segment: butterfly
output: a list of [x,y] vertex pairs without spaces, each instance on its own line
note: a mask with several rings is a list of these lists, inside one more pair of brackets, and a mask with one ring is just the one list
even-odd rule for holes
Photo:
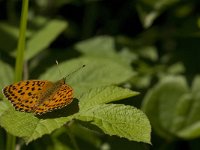
[[17,83],[15,83],[5,87],[3,90],[3,93],[7,99],[11,102],[16,110],[24,112],[29,112],[40,115],[66,106],[72,102],[73,98],[73,90],[69,85],[65,84],[65,79],[62,79],[54,83],[50,81],[44,80],[31,80],[21,81]]
[[[22,81],[9,85],[4,88],[3,89],[3,93],[7,99],[11,102],[15,109],[19,111],[33,113],[36,115],[40,115],[49,112],[53,111],[53,110],[62,108],[70,104],[73,100],[73,89],[68,85],[65,82],[66,77],[64,77],[64,78],[56,82],[52,82],[47,80],[28,80]],[[81,66],[84,67],[85,65]],[[73,73],[76,71],[72,72]]]

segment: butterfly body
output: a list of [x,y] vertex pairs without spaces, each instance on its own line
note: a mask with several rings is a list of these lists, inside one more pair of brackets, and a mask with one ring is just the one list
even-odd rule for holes
[[54,96],[55,94],[64,83],[62,81],[64,80],[60,80],[56,82],[55,83],[51,82],[46,83],[49,85],[43,90],[42,94],[41,92],[41,97],[38,99],[40,99],[39,103],[43,103],[41,102],[45,101],[45,99],[49,98],[50,95],[52,98],[53,94]]
[[26,112],[31,112],[35,114],[43,114],[50,111],[64,107],[72,102],[73,98],[73,90],[69,85],[65,84],[65,78],[62,79],[56,82],[53,82],[45,80],[31,80],[21,81],[17,83],[15,83],[5,87],[3,90],[3,93],[8,100],[12,103],[16,110]]

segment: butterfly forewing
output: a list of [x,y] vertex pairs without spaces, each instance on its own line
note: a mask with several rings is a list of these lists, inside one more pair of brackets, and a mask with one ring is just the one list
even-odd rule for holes
[[49,87],[53,86],[53,83],[48,81],[42,80],[29,80],[25,81],[21,81],[5,87],[3,90],[4,95],[9,99],[15,108],[17,110],[27,112],[33,112],[43,92]]

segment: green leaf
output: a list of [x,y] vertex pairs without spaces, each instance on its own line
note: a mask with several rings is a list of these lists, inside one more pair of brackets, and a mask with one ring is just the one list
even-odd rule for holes
[[0,117],[8,108],[9,110],[9,102],[7,101],[0,101],[0,107],[1,105],[0,110]]
[[[111,87],[103,88],[97,88],[90,91],[91,92],[93,96],[89,98],[87,92],[85,97],[83,94],[83,96],[80,100],[80,106],[85,109],[80,109],[80,113],[72,115],[72,116],[56,118],[39,118],[30,113],[25,113],[17,111],[14,110],[14,109],[8,101],[4,101],[0,103],[0,122],[1,126],[5,128],[8,132],[16,136],[21,137],[25,139],[26,143],[28,143],[33,140],[38,138],[45,134],[49,134],[56,129],[60,127],[68,121],[70,121],[76,115],[82,114],[82,110],[86,110],[92,102],[93,101],[97,101],[90,106],[90,108],[95,105],[96,105],[117,100],[121,98],[125,98],[136,95],[138,93],[129,90],[127,89],[123,89],[118,87],[110,86]],[[98,91],[99,91],[99,95],[98,93],[94,100],[94,93]],[[121,136],[130,139],[132,139],[132,137],[127,137],[124,135],[119,135]],[[102,95],[106,96],[107,94],[108,96],[104,98],[106,99],[102,99]],[[82,101],[86,101],[85,103],[81,103]],[[70,112],[70,108],[65,108],[68,109]],[[140,139],[139,139],[135,141],[140,141]],[[125,112],[123,113],[129,113],[127,112],[129,111]],[[124,111],[126,111],[125,108]],[[111,94],[113,95],[108,95]],[[87,102],[86,100],[87,97]],[[120,133],[116,134],[117,135]]]
[[[8,52],[9,52],[15,49],[17,44],[17,38],[19,33],[17,28],[14,27],[8,24],[9,23],[0,22],[0,44],[1,42],[0,47],[0,49],[5,51]],[[8,43],[9,40],[9,45]]]
[[[200,93],[199,95],[200,87],[200,76],[197,76],[194,80],[192,84],[192,89],[189,100],[187,101],[189,101],[187,105],[189,108],[188,107],[187,112],[185,109],[186,118],[185,122],[185,126],[193,126],[194,124],[198,124],[198,123],[200,120],[200,116],[198,115],[200,111]],[[200,131],[198,134],[200,135]]]
[[49,134],[56,129],[59,128],[65,123],[71,120],[72,118],[71,119],[72,116],[48,119],[40,119],[32,114],[30,113],[25,113],[17,111],[14,110],[14,109],[8,101],[3,101],[1,102],[0,103],[0,125],[8,132],[16,136],[24,138],[27,144],[28,143],[40,137],[45,134]]
[[136,95],[140,93],[132,91],[131,90],[118,87],[114,86],[107,86],[105,87],[101,87],[95,88],[90,90],[81,97],[81,100],[79,104],[80,108],[80,110],[85,109],[87,109],[94,106],[99,104],[103,104],[115,101],[124,99],[125,98],[131,97]]
[[196,76],[194,79],[193,83],[192,84],[192,93],[195,93],[193,94],[198,95],[200,87],[200,76]]
[[143,47],[138,49],[137,51],[140,56],[144,58],[148,59],[155,62],[156,61],[158,60],[158,56],[156,47],[152,46],[143,46]]
[[181,137],[185,139],[191,139],[199,137],[200,133],[200,122],[197,122],[193,124],[187,127],[186,127],[182,130],[177,133],[179,137]]
[[127,106],[119,104],[104,104],[102,105],[97,105],[93,107],[90,109],[82,111],[76,117],[76,119],[87,122],[94,125],[99,127],[101,130],[107,134],[112,135],[117,135],[117,136],[126,138],[130,140],[141,142],[150,143],[150,135],[151,129],[150,124],[147,118],[143,112],[131,106]]
[[[80,70],[81,72],[73,74],[68,79],[69,83],[73,88],[75,92],[75,97],[80,99],[82,94],[90,89],[94,88],[94,91],[89,91],[93,94],[98,91],[95,87],[98,87],[112,84],[121,83],[125,81],[133,75],[133,73],[130,67],[122,65],[114,61],[110,61],[109,59],[94,58],[86,57],[76,59],[60,64],[59,66],[61,70],[69,73],[80,67],[84,64],[87,66],[84,69]],[[42,136],[42,135],[51,133],[54,130],[60,127],[73,118],[76,114],[69,116],[65,113],[62,113],[63,117],[55,118],[51,117],[55,112],[50,113],[50,117],[45,118],[36,117],[30,113],[25,113],[13,110],[15,109],[10,104],[7,100],[0,103],[0,124],[5,130],[14,135],[19,137],[23,137],[27,143]],[[110,102],[114,100],[119,100],[120,98],[124,98],[132,96],[136,93],[129,90],[111,86],[110,88],[107,88],[107,92],[102,89],[101,95],[98,95],[102,97],[95,96],[96,104],[106,102]],[[55,72],[57,69],[55,65],[45,73],[42,77],[45,77],[42,79],[49,79],[47,80],[58,78]],[[101,99],[104,94],[115,94],[112,92],[120,92],[114,96],[110,96],[107,100],[105,99],[102,101]],[[66,110],[73,111],[67,105]],[[91,102],[90,98],[88,96],[88,102]],[[83,95],[82,99],[87,97]]]
[[183,77],[174,77],[166,78],[153,88],[147,95],[143,104],[143,109],[146,113],[151,121],[152,124],[157,133],[164,137],[168,139],[172,139],[178,137],[185,139],[192,139],[200,136],[200,118],[199,114],[200,106],[200,93],[199,95],[200,87],[200,78],[199,76],[194,79],[191,92],[189,90],[186,81]]
[[0,60],[0,67],[1,65],[0,70],[1,74],[0,72],[0,78],[3,80],[0,80],[0,89],[1,89],[7,85],[12,83],[10,82],[14,82],[13,81],[14,76],[13,78],[14,71],[12,67]]
[[176,118],[177,112],[177,108],[179,104],[179,101],[182,97],[185,94],[189,91],[188,88],[187,84],[184,78],[182,77],[166,77],[159,83],[147,93],[143,102],[142,108],[149,118],[152,124],[152,125],[159,135],[160,135],[168,139],[173,139],[176,133],[175,129],[176,129],[175,125],[177,122]]
[[190,139],[195,138],[200,136],[200,115],[199,117],[200,109],[200,93],[199,95],[200,87],[200,76],[197,76],[194,80],[192,86],[192,91],[190,95],[187,97],[189,97],[186,102],[185,101],[184,105],[179,106],[187,109],[184,109],[184,115],[180,115],[177,117],[183,117],[184,119],[182,128],[179,130],[177,134],[181,137],[185,139]]
[[142,0],[138,3],[137,8],[141,22],[142,22],[144,27],[146,28],[150,27],[156,18],[165,10],[172,5],[173,5],[179,1],[180,0],[150,0],[152,1],[146,0]]
[[179,63],[176,63],[168,67],[167,70],[170,74],[180,74],[185,72],[185,68],[183,64],[184,63],[177,62]]
[[[132,60],[136,57],[132,58],[131,54],[129,54],[129,57],[121,55],[121,54],[117,52],[116,47],[115,39],[113,37],[107,36],[99,36],[94,38],[93,38],[80,42],[75,45],[75,48],[82,53],[86,55],[91,57],[95,57],[99,58],[100,57],[105,58],[109,58],[114,60],[115,61],[126,64],[130,64]],[[123,51],[122,49],[121,51]]]
[[33,57],[38,54],[43,50],[49,46],[52,42],[53,41],[55,40],[57,36],[65,30],[67,26],[67,23],[65,21],[57,20],[52,20],[46,23],[48,24],[39,31],[31,37],[31,38],[27,43],[27,49],[25,57],[27,61]]
[[182,95],[178,101],[175,109],[175,114],[173,120],[173,125],[171,130],[175,133],[173,134],[177,134],[177,132],[178,132],[184,128],[184,126],[188,123],[186,123],[189,116],[188,115],[190,111],[192,98],[191,94],[187,93],[187,94]]
[[[59,67],[62,72],[62,77],[69,74],[78,68],[79,68],[84,64],[87,66],[85,67],[78,72],[75,73],[69,76],[66,81],[70,86],[72,86],[75,92],[75,97],[79,98],[77,96],[77,95],[81,95],[81,93],[85,93],[87,91],[92,88],[110,85],[115,84],[119,84],[124,82],[131,78],[134,74],[134,72],[129,65],[125,65],[109,59],[105,58],[104,58],[83,57],[76,59],[75,59],[61,63],[60,62]],[[56,64],[55,66],[51,68],[45,73],[40,76],[40,79],[56,81],[57,80],[62,78],[60,76],[59,78],[59,73]]]
[[113,38],[109,36],[100,36],[98,37],[92,38],[78,43],[78,44],[75,45],[75,48],[79,51],[85,54],[95,56],[99,56],[97,57],[102,56],[111,56],[115,55],[116,51],[115,53],[115,43]]

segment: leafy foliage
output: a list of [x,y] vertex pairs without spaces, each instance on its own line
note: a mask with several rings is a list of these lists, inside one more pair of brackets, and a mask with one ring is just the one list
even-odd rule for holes
[[199,86],[200,82],[199,77],[196,77],[193,83],[191,90],[189,88],[184,77],[168,77],[156,85],[147,95],[144,101],[143,108],[144,110],[152,121],[152,124],[155,125],[155,128],[160,135],[171,139],[178,137],[185,139],[192,139],[200,136],[199,127],[199,117],[198,113],[200,105],[199,104],[199,95],[197,91],[200,91]]
[[[150,143],[150,125],[147,119],[143,113],[133,107],[116,104],[104,104],[114,101],[119,100],[133,96],[139,93],[112,85],[110,84],[117,84],[121,83],[125,81],[133,76],[133,72],[128,65],[124,64],[120,64],[110,59],[106,58],[95,58],[88,56],[75,59],[59,64],[59,68],[67,74],[72,71],[75,67],[81,66],[81,64],[86,64],[86,69],[83,69],[80,74],[77,73],[67,79],[67,82],[74,88],[75,92],[75,97],[79,99],[79,111],[69,116],[58,116],[58,118],[51,118],[51,113],[49,118],[39,118],[31,114],[24,113],[15,111],[13,107],[7,101],[3,101],[1,105],[5,105],[5,109],[2,109],[0,118],[1,126],[5,128],[8,132],[16,136],[23,137],[27,143],[42,136],[42,135],[50,133],[54,130],[61,127],[67,122],[73,119],[89,122],[93,121],[95,125],[102,129],[102,131],[110,135],[116,135],[127,138],[131,140],[140,141]],[[56,70],[55,65],[40,77],[42,79],[49,79],[55,80],[59,75],[52,73]],[[99,125],[99,120],[101,117],[101,122]],[[108,114],[111,118],[107,118]],[[130,118],[134,118],[131,122]],[[124,124],[128,125],[124,128]]]
[[[117,150],[126,149],[167,149],[182,149],[195,150],[199,149],[199,93],[200,82],[199,75],[200,70],[199,59],[200,54],[199,50],[199,2],[194,0],[188,1],[171,0],[109,1],[92,1],[66,0],[54,1],[45,0],[29,2],[29,13],[28,26],[26,34],[26,50],[24,54],[24,66],[23,78],[56,81],[67,75],[66,82],[74,89],[75,98],[72,104],[67,107],[42,116],[34,116],[30,113],[17,112],[6,99],[0,93],[0,126],[0,147],[5,149],[9,134],[19,137],[18,144],[23,149],[73,149],[94,150],[113,149]],[[14,71],[17,44],[19,32],[20,12],[21,1],[8,1],[2,0],[0,4],[2,12],[0,16],[0,78],[0,88],[13,83],[16,73],[21,71]],[[76,73],[69,74],[84,64],[87,66]],[[59,62],[59,66],[55,66],[55,59]],[[29,145],[23,144],[23,140]],[[152,125],[152,135],[150,124]]]
[[[3,101],[1,105],[6,105],[4,109],[2,109],[0,118],[1,126],[5,128],[8,132],[25,139],[27,143],[42,136],[44,134],[50,133],[54,130],[60,127],[66,123],[74,118],[80,120],[89,122],[86,118],[90,118],[90,120],[95,122],[96,118],[102,117],[102,124],[95,124],[104,130],[104,132],[113,135],[117,135],[133,140],[146,142],[150,143],[150,125],[147,119],[142,112],[131,107],[120,105],[109,105],[104,103],[106,103],[122,99],[136,95],[137,93],[130,90],[121,88],[114,86],[108,86],[103,88],[101,84],[97,84],[100,88],[95,88],[94,84],[89,84],[86,86],[85,80],[90,79],[90,68],[85,70],[85,74],[84,81],[82,76],[73,77],[71,78],[76,80],[71,81],[73,86],[75,88],[75,92],[83,83],[90,91],[83,93],[81,89],[79,93],[76,91],[76,97],[80,97],[79,102],[80,100],[79,108],[80,106],[80,111],[70,116],[65,116],[64,113],[62,117],[50,119],[47,116],[47,119],[37,117],[32,114],[29,114],[15,111],[13,107],[7,101]],[[117,80],[118,82],[122,81],[128,77],[126,76],[118,76],[118,79],[103,75],[109,73],[107,68],[105,66],[104,69],[101,69],[102,76],[106,82],[101,82],[105,85],[109,85]],[[66,68],[72,68],[73,64],[82,64],[83,59],[78,59],[62,64],[61,67]],[[106,116],[102,116],[102,111],[106,111],[104,112],[112,118],[114,119],[110,119],[110,124],[116,124],[116,129],[109,128],[109,126],[103,126],[106,122]],[[120,127],[121,122],[130,127],[128,128],[123,128],[123,126]],[[146,131],[142,127],[144,133],[140,132],[142,126],[146,127]],[[128,118],[132,118],[132,116],[135,120],[128,122]],[[130,126],[137,129],[125,131],[131,129]],[[129,76],[133,75],[131,71],[129,71]],[[130,134],[121,134],[125,132]],[[93,115],[93,118],[89,117],[89,116]],[[120,129],[124,131],[116,131]],[[127,119],[123,121],[124,120],[126,115]],[[116,114],[120,112],[119,116]],[[99,68],[97,65],[95,68]],[[126,73],[125,69],[124,71],[125,75]],[[112,121],[118,121],[115,123]],[[50,72],[46,74],[51,74]],[[51,69],[48,70],[51,72]],[[93,113],[96,112],[96,115]],[[129,132],[132,131],[133,133]],[[92,70],[95,71],[95,69]],[[95,78],[92,79],[95,80]]]

